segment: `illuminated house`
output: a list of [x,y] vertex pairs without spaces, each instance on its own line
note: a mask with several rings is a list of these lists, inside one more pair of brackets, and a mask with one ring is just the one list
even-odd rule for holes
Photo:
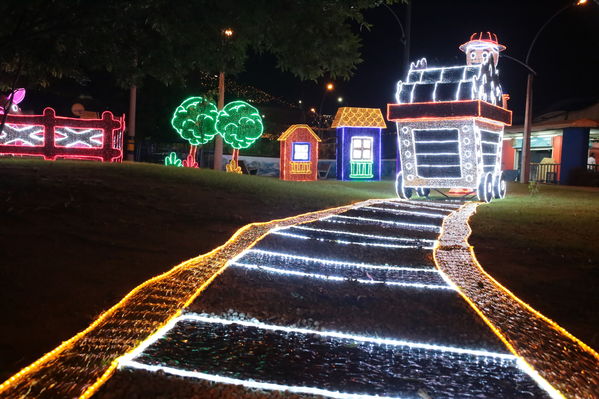
[[331,127],[336,128],[337,134],[337,180],[380,180],[381,174],[381,128],[387,128],[382,114],[379,108],[365,108],[343,107],[338,110]]
[[414,190],[420,195],[427,196],[431,188],[461,188],[477,192],[480,199],[487,202],[493,198],[504,198],[506,186],[501,173],[501,160],[504,126],[511,124],[511,114],[506,105],[508,96],[503,94],[496,69],[499,53],[506,48],[498,43],[496,35],[489,33],[473,34],[469,41],[459,47],[466,53],[467,65],[444,67],[429,67],[425,59],[412,63],[405,81],[397,83],[396,104],[388,104],[388,120],[396,122],[401,168],[396,179],[397,194],[403,198],[409,198]]
[[284,180],[303,181],[317,180],[318,176],[318,147],[321,140],[309,126],[304,124],[291,125],[279,138],[280,146],[280,179]]

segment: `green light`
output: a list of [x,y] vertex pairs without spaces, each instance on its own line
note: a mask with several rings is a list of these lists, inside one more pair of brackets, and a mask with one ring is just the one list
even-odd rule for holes
[[175,152],[171,152],[166,158],[165,156],[164,163],[167,166],[183,167],[182,162],[178,157]]
[[243,101],[233,101],[225,106],[218,114],[216,122],[216,129],[223,138],[226,143],[238,150],[243,148],[247,148],[255,142],[263,133],[263,123],[258,109]]
[[218,110],[215,104],[202,97],[191,97],[185,100],[178,106],[173,115],[171,122],[172,127],[176,130],[181,137],[186,140],[193,146],[205,144],[212,140],[217,133],[215,126],[218,114]]

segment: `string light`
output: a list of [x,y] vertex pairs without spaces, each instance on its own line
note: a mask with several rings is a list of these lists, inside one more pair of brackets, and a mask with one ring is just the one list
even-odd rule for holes
[[[346,231],[325,229],[318,228],[314,228],[303,225],[298,225],[285,228],[285,230],[304,230],[309,231],[320,232],[330,234],[334,234],[347,235],[374,239],[383,240],[397,241],[418,242],[422,241],[423,242],[432,243],[436,242],[435,240],[425,239],[419,239],[404,237],[395,237],[385,236],[370,234],[350,232]],[[382,209],[373,207],[369,209]],[[365,209],[365,207],[359,209]]]
[[[262,223],[252,223],[241,228],[224,244],[205,254],[184,262],[163,274],[154,277],[137,286],[115,305],[103,313],[84,330],[80,332],[0,384],[0,394],[10,397],[23,397],[33,395],[33,391],[43,390],[47,394],[59,397],[79,395],[80,399],[90,398],[112,375],[117,368],[119,358],[122,354],[135,349],[137,344],[159,328],[180,315],[182,310],[191,304],[215,278],[225,270],[227,259],[235,257],[244,250],[252,247],[274,227],[308,222],[333,213],[342,212],[352,209],[355,205],[347,205]],[[156,291],[164,293],[159,297],[164,301],[154,314],[166,322],[148,320],[135,310],[140,306],[148,303],[146,299],[157,296]],[[74,357],[80,358],[86,362],[86,367],[73,367],[71,362]],[[378,203],[377,199],[361,202],[367,204]],[[98,344],[112,343],[97,350]],[[121,342],[121,345],[114,345],[112,341]],[[166,284],[166,289],[160,288],[162,283]],[[65,367],[68,371],[65,381]],[[128,314],[126,310],[134,310]],[[113,323],[115,327],[107,327]],[[178,280],[183,276],[183,282]],[[125,327],[133,324],[132,328]]]
[[331,281],[354,281],[363,284],[369,284],[407,287],[411,288],[430,289],[442,289],[453,290],[453,287],[446,285],[439,285],[416,283],[412,283],[396,281],[384,281],[369,279],[358,279],[328,275],[302,272],[294,270],[286,270],[270,266],[249,264],[238,262],[230,262],[231,265],[245,268],[253,270],[260,270],[278,274],[319,279]]
[[278,139],[280,143],[280,177],[282,180],[303,181],[313,181],[318,179],[318,151],[321,140],[309,126],[304,124],[297,124],[289,127]]
[[[512,353],[519,358],[519,363],[548,393],[552,398],[566,398],[554,385],[571,397],[587,397],[596,385],[591,376],[599,370],[599,354],[560,326],[524,302],[504,287],[485,271],[477,260],[472,247],[468,245],[467,240],[471,233],[468,221],[475,211],[478,203],[467,203],[444,220],[438,244],[434,251],[434,260],[437,267],[443,274],[449,275],[456,285],[459,294],[501,340]],[[535,331],[534,336],[527,337],[526,332]],[[481,284],[486,288],[482,291]],[[489,307],[490,302],[495,306]],[[550,384],[546,379],[552,380]]]
[[407,249],[411,248],[416,249],[432,249],[434,246],[414,245],[393,244],[383,243],[360,242],[358,241],[350,241],[338,239],[330,239],[296,234],[284,232],[284,231],[272,231],[271,234],[276,235],[307,240],[313,240],[325,242],[331,242],[340,244],[353,245],[369,246],[387,248]]
[[386,224],[405,227],[411,228],[417,230],[427,230],[436,232],[440,231],[440,226],[429,224],[419,224],[403,222],[399,222],[387,220],[376,219],[356,216],[336,215],[321,219],[321,221],[337,223],[338,219],[342,219],[353,220],[370,223],[375,223]]
[[[335,398],[350,399],[372,399],[381,397],[364,393],[349,393],[327,390],[315,387],[286,385],[249,379],[235,378],[172,367],[152,361],[153,364],[146,364],[136,360],[152,345],[165,338],[167,333],[173,329],[179,322],[194,323],[217,324],[223,326],[237,326],[284,334],[318,336],[332,340],[341,340],[352,345],[367,345],[395,351],[416,350],[426,350],[426,357],[448,354],[467,356],[467,361],[473,363],[481,361],[497,363],[508,367],[512,367],[533,378],[537,383],[542,382],[537,379],[534,371],[514,355],[487,351],[462,348],[375,337],[362,336],[332,331],[320,331],[303,328],[281,326],[266,324],[258,321],[234,320],[220,318],[204,314],[187,314],[173,320],[158,331],[135,350],[121,359],[119,363],[119,368],[141,369],[152,372],[162,372],[179,376],[206,380],[219,383],[241,385],[248,388],[285,391],[304,394],[316,394]],[[549,384],[539,384],[552,398],[556,398],[555,392]]]
[[511,112],[498,105],[504,103],[497,67],[498,52],[506,48],[498,44],[496,34],[485,34],[473,35],[470,41],[459,48],[467,54],[467,65],[446,67],[428,67],[426,58],[411,64],[405,82],[398,82],[396,96],[397,104],[388,104],[388,120],[396,121],[401,168],[396,177],[396,193],[403,198],[410,198],[414,190],[423,193],[430,188],[460,188],[477,190],[479,199],[488,202],[493,198],[503,198],[505,194],[505,184],[501,178],[501,156],[504,125],[511,125]]
[[237,150],[247,148],[257,140],[262,134],[264,129],[261,115],[257,108],[243,101],[234,101],[229,103],[219,112],[216,121],[216,129],[226,143]]
[[[380,265],[330,260],[332,259],[317,258],[285,253],[271,251],[260,249],[250,249],[245,252],[245,254],[256,254],[275,257],[281,257],[285,259],[294,259],[309,262],[313,262],[325,265],[331,265],[341,267],[351,267],[389,271],[404,271],[417,272],[440,273],[437,269],[428,266],[414,267],[399,266],[385,265],[387,264]],[[240,257],[232,259],[236,262]]]
[[340,107],[336,114],[331,127],[336,128],[337,136],[337,180],[380,180],[381,174],[381,129],[386,127],[381,111],[375,108]]
[[58,158],[99,160],[105,162],[121,162],[123,155],[123,133],[125,126],[124,117],[115,119],[112,113],[106,111],[102,114],[101,119],[85,119],[65,117],[57,117],[54,108],[45,108],[42,115],[23,115],[7,114],[4,128],[0,134],[0,154],[19,156],[41,156],[48,160],[54,160]]

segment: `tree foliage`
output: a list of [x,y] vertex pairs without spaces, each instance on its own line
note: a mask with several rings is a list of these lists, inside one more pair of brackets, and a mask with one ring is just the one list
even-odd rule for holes
[[[236,73],[241,72],[250,52],[269,53],[275,56],[279,68],[303,79],[315,79],[324,75],[348,78],[359,64],[361,42],[355,28],[368,28],[362,13],[366,9],[378,6],[383,2],[392,3],[400,0],[281,0],[274,4],[269,0],[208,0],[186,1],[158,0],[110,0],[96,1],[74,0],[7,0],[0,3],[0,23],[3,28],[0,34],[0,89],[12,88],[16,79],[23,87],[46,86],[56,79],[69,78],[82,82],[89,78],[90,71],[98,70],[112,73],[120,86],[141,85],[148,76],[166,84],[185,83],[189,75],[195,71]],[[225,28],[233,29],[234,35],[227,39],[222,33]]]
[[234,101],[229,103],[219,112],[216,124],[216,129],[223,138],[223,140],[237,150],[247,148],[257,140],[263,134],[263,125],[261,116],[258,109],[243,101]]
[[171,121],[173,127],[183,139],[187,140],[191,145],[196,146],[205,144],[213,139],[217,132],[215,125],[217,120],[218,112],[216,105],[212,102],[202,97],[190,97],[184,101],[176,108]]

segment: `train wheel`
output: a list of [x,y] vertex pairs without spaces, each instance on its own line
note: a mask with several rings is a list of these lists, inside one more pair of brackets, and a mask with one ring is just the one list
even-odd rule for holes
[[417,190],[416,188],[416,193],[417,193],[419,197],[426,198],[428,198],[430,193],[430,189],[428,188],[418,188]]
[[487,203],[491,201],[493,197],[493,178],[492,174],[488,171],[482,178],[477,191],[477,196],[479,200]]
[[405,187],[404,184],[403,178],[403,174],[401,171],[397,174],[396,179],[396,186],[395,184],[396,192],[398,197],[404,199],[410,199],[413,193],[413,189],[408,187]]
[[503,178],[503,173],[499,173],[494,176],[493,187],[493,197],[497,199],[501,199],[505,198],[507,189],[507,185],[505,180]]

